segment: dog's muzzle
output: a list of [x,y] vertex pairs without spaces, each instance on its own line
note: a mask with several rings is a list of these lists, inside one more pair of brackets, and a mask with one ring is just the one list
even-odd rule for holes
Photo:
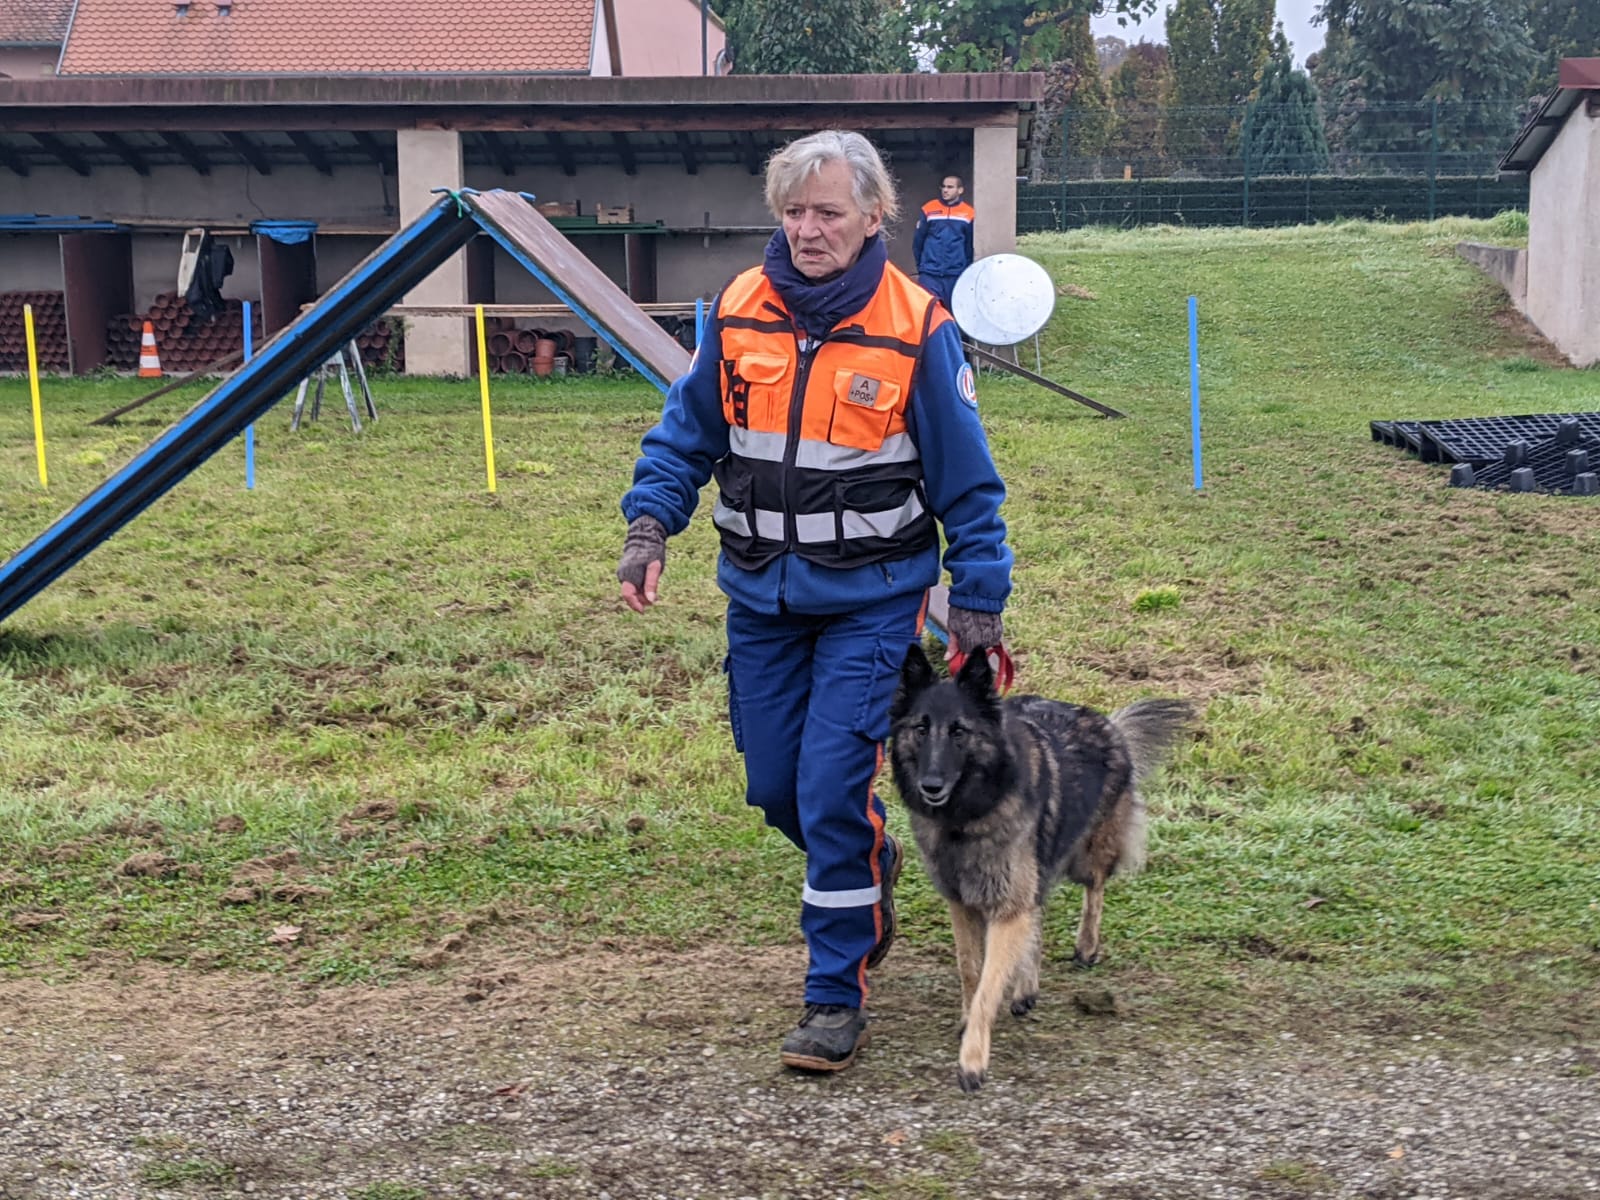
[[955,789],[954,783],[945,783],[934,787],[920,781],[918,785],[919,798],[930,807],[940,807],[948,802]]

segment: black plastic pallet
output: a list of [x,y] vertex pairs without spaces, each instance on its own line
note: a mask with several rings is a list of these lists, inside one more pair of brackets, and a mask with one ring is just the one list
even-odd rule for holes
[[1560,414],[1532,414],[1509,417],[1470,418],[1420,422],[1419,432],[1420,448],[1419,457],[1429,462],[1446,462],[1493,463],[1502,457],[1506,446],[1516,441],[1541,442],[1554,437],[1566,422],[1575,423],[1579,436],[1600,440],[1600,412]]
[[[1600,439],[1549,439],[1535,444],[1515,443],[1500,461],[1479,466],[1469,463],[1456,465],[1451,474],[1451,485],[1493,490],[1503,488],[1516,491],[1535,491],[1559,494],[1592,494],[1592,481],[1600,466]],[[1586,474],[1590,482],[1582,480]]]
[[1420,433],[1422,422],[1416,421],[1371,421],[1370,426],[1372,440],[1407,450],[1413,453],[1418,453],[1420,448]]

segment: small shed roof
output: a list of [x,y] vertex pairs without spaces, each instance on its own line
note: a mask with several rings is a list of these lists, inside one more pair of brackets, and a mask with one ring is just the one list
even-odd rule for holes
[[0,6],[0,46],[59,46],[65,36],[73,8],[72,0],[5,0]]
[[589,73],[597,0],[521,0],[515,5],[440,4],[437,0],[78,0],[60,65],[61,75],[332,75]]
[[1600,58],[1573,58],[1562,60],[1559,68],[1558,85],[1520,132],[1500,163],[1500,171],[1510,173],[1530,173],[1554,141],[1568,117],[1587,96],[1600,92]]

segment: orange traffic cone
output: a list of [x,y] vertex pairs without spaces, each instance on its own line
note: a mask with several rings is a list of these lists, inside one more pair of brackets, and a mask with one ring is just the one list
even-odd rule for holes
[[139,378],[160,378],[163,374],[158,354],[152,321],[146,320],[143,324],[138,374]]

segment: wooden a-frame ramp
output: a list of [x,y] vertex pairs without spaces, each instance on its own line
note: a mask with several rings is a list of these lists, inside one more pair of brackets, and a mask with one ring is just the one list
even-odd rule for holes
[[150,445],[0,568],[0,621],[5,619],[257,420],[304,378],[479,232],[486,232],[661,391],[688,370],[690,355],[533,207],[531,196],[499,190],[480,192],[447,192],[417,220],[390,238],[289,326],[272,338],[248,364],[220,384]]

